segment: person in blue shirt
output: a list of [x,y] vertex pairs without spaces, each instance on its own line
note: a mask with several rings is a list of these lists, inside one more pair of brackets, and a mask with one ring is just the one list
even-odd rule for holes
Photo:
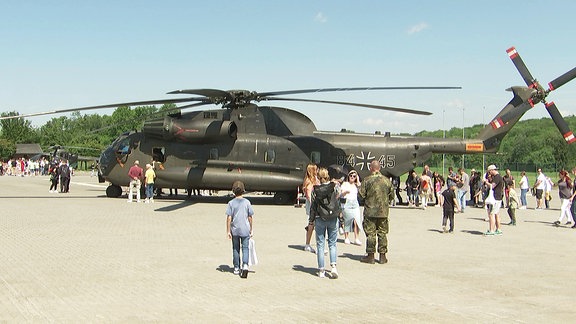
[[[244,184],[240,181],[235,181],[232,188],[235,198],[228,202],[226,213],[227,216],[226,227],[227,238],[232,240],[233,256],[234,274],[239,274],[243,278],[247,278],[248,273],[249,253],[249,241],[252,236],[253,230],[252,223],[252,219],[254,212],[250,201],[242,196],[245,191]],[[240,249],[242,249],[242,267],[240,270]]]

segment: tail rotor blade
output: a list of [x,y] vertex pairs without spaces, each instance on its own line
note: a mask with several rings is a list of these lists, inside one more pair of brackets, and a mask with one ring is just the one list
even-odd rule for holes
[[560,87],[575,78],[576,78],[576,67],[550,82],[548,83],[550,91],[554,90]]
[[516,67],[518,71],[528,86],[532,86],[536,81],[531,74],[522,59],[519,54],[516,50],[515,47],[512,47],[507,50],[507,52],[510,58]]
[[573,133],[570,129],[567,123],[562,116],[553,101],[549,103],[546,103],[546,108],[557,127],[568,144],[573,143],[576,139]]

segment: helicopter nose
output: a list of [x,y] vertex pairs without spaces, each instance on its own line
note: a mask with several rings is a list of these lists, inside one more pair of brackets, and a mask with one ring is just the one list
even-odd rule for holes
[[108,147],[107,149],[102,152],[99,158],[99,163],[100,173],[104,175],[108,175],[109,171],[113,166],[115,161],[114,158],[114,154],[113,149],[112,147]]

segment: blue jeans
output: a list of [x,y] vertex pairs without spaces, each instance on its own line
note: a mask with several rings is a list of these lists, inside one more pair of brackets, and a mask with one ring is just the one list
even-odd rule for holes
[[153,198],[154,190],[154,185],[153,183],[151,184],[146,184],[146,198],[150,199]]
[[243,237],[239,236],[232,236],[233,252],[233,262],[234,268],[240,268],[240,246],[242,249],[242,264],[248,264],[249,260],[249,241],[250,237],[248,236]]
[[467,191],[466,191],[459,189],[458,190],[458,198],[457,198],[460,205],[462,211],[464,211],[464,210],[466,206],[466,197]]
[[338,233],[338,226],[337,228],[338,218],[336,217],[327,220],[323,220],[323,219],[319,217],[315,219],[315,227],[316,235],[317,251],[316,251],[318,263],[318,269],[325,269],[324,254],[324,248],[327,232],[328,248],[329,246],[330,263],[335,265],[337,257],[337,251],[336,244]]
[[526,198],[528,190],[528,188],[524,189],[521,189],[521,197],[520,195],[521,205],[523,206],[527,206],[527,202]]

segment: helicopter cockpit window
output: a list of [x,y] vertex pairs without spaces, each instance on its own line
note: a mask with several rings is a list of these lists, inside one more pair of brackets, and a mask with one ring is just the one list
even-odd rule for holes
[[213,160],[217,160],[219,157],[219,152],[217,148],[211,148],[209,154],[209,158]]
[[119,154],[129,154],[131,151],[130,141],[128,138],[124,138],[118,145],[118,148],[116,152]]
[[272,149],[268,149],[265,153],[265,162],[268,163],[274,163],[275,161],[275,151]]
[[320,156],[320,152],[314,151],[312,151],[310,156],[311,162],[315,164],[319,164],[321,161]]
[[211,111],[205,111],[203,115],[204,119],[218,119],[218,115],[217,112]]
[[165,148],[163,147],[156,147],[152,149],[153,159],[156,162],[164,163],[166,159],[165,156]]

